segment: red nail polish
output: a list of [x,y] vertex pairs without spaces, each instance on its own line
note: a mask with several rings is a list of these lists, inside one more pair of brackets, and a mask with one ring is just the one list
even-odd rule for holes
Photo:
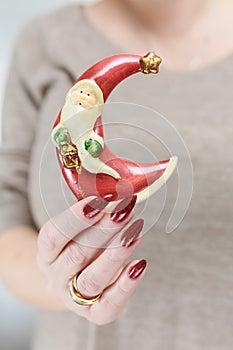
[[118,223],[121,222],[128,217],[128,216],[132,210],[136,203],[137,197],[138,196],[134,195],[133,196],[131,199],[127,198],[123,200],[119,203],[111,214],[111,220]]
[[142,273],[145,269],[147,265],[147,261],[144,259],[143,259],[133,266],[131,268],[129,272],[129,277],[132,279],[137,279]]
[[107,194],[102,197],[103,199],[104,200],[108,202],[115,201],[117,198],[117,194],[115,193],[109,193],[111,194]]
[[106,207],[109,202],[102,199],[103,198],[97,197],[89,202],[89,203],[84,206],[83,210],[84,216],[88,218],[92,218],[96,216],[99,213]]
[[143,219],[139,219],[132,223],[123,234],[121,238],[121,245],[124,247],[130,247],[138,237],[140,233],[142,230],[144,224],[144,220]]

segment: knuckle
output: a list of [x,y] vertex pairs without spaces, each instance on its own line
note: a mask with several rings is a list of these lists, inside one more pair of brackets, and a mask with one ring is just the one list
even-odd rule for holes
[[75,266],[84,265],[86,260],[85,254],[84,253],[81,247],[75,242],[71,242],[65,249],[64,256],[65,264],[69,266]]
[[120,311],[120,307],[118,303],[115,300],[107,298],[104,300],[105,310],[107,311],[108,309],[108,314],[110,311],[111,315],[117,316],[118,315]]
[[51,233],[52,227],[51,229],[50,225],[46,224],[47,225],[44,225],[40,231],[38,238],[38,248],[41,249],[45,249],[51,251],[55,248],[55,243],[53,238],[52,237]]
[[[118,283],[117,287],[118,291],[118,298],[110,298],[106,296],[105,298],[102,298],[102,302],[104,306],[105,313],[105,317],[106,315],[108,320],[109,320],[110,318],[111,321],[117,318],[121,313],[129,297],[129,293],[128,290]],[[109,321],[107,321],[107,322],[108,323]]]
[[94,296],[101,292],[102,290],[100,285],[91,275],[89,276],[85,276],[84,273],[78,278],[77,283],[78,289],[81,294],[87,295]]
[[110,248],[109,250],[108,248],[108,253],[107,258],[110,263],[121,263],[126,258],[125,249],[123,250],[120,248]]
[[117,283],[118,293],[119,295],[123,297],[123,298],[128,297],[129,291],[124,285],[123,287],[123,284],[118,281]]

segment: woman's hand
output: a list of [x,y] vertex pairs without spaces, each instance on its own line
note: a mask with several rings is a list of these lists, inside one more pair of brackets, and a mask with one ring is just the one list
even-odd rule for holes
[[[70,310],[97,324],[105,324],[117,318],[128,299],[138,285],[142,277],[146,264],[146,260],[132,261],[122,268],[122,266],[134,251],[140,241],[138,238],[143,226],[143,220],[139,219],[132,224],[132,210],[136,201],[135,195],[131,200],[125,200],[116,206],[112,213],[108,214],[102,212],[107,203],[99,198],[90,199],[81,201],[48,222],[43,226],[38,237],[38,263],[46,277],[50,292],[59,297]],[[77,286],[82,296],[90,298],[102,293],[100,300],[95,304],[88,306],[82,306],[75,303],[70,296],[68,286],[70,279],[78,273]]]

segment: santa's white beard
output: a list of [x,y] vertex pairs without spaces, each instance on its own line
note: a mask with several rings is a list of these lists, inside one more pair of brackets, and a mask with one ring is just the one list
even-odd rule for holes
[[90,109],[86,109],[81,106],[74,105],[68,101],[67,101],[64,106],[61,114],[60,123],[67,128],[70,134],[72,142],[79,146],[80,141],[88,136],[92,131],[97,118],[99,117],[102,112],[102,105],[98,105]]

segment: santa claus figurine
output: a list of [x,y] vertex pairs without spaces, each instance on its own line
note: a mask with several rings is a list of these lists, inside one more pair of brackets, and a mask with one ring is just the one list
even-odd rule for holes
[[177,160],[174,156],[170,159],[155,163],[139,164],[122,159],[113,154],[105,144],[101,116],[105,102],[112,90],[123,80],[133,74],[140,72],[145,74],[158,73],[158,69],[161,59],[152,52],[142,57],[137,55],[117,55],[109,57],[97,63],[80,76],[68,93],[63,107],[56,120],[52,133],[52,140],[57,148],[57,154],[64,178],[78,200],[88,196],[95,195],[110,201],[119,200],[137,194],[137,202],[143,201],[163,185],[175,170]]

